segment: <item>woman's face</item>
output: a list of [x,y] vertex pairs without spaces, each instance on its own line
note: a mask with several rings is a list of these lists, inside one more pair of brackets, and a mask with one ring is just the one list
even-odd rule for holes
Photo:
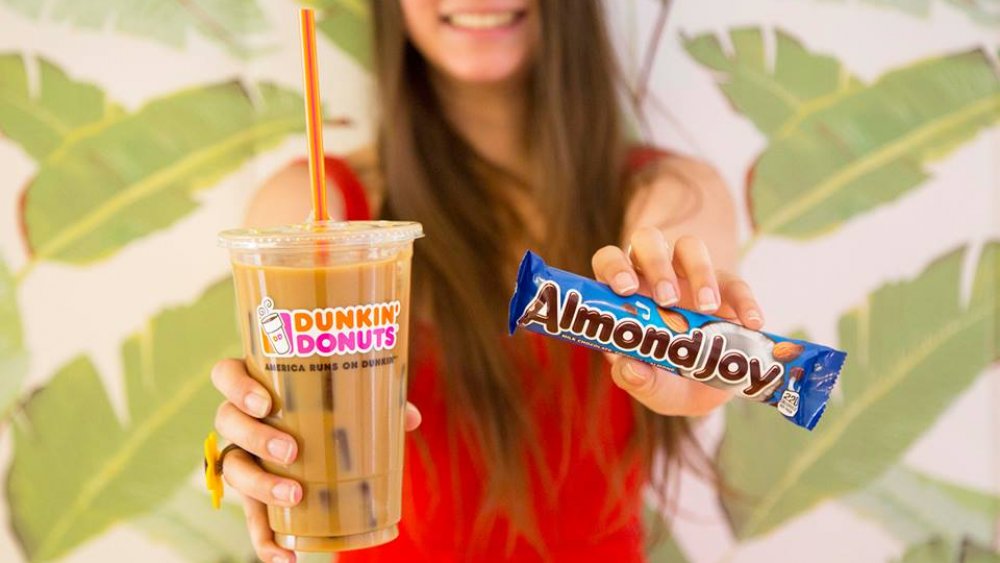
[[400,0],[409,38],[435,70],[445,77],[459,82],[476,83],[493,83],[506,81],[522,75],[531,62],[536,48],[540,27],[540,16],[536,0]]

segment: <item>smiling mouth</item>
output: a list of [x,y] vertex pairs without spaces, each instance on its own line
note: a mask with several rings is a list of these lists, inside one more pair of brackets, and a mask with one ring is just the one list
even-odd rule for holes
[[512,11],[500,12],[476,13],[472,12],[458,13],[442,16],[441,21],[446,24],[457,29],[476,30],[484,30],[499,29],[513,26],[524,18],[526,14],[526,10],[510,10]]

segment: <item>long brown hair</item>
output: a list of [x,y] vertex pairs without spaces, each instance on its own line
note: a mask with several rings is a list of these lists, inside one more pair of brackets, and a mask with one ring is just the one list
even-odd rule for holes
[[[535,527],[529,502],[518,502],[529,488],[526,459],[542,468],[541,447],[530,425],[522,390],[511,376],[513,361],[503,333],[513,277],[498,274],[511,271],[512,240],[524,240],[525,225],[509,200],[493,189],[499,176],[521,186],[544,213],[544,239],[531,242],[554,266],[589,274],[591,256],[599,247],[620,242],[628,181],[625,169],[627,143],[615,82],[618,75],[599,0],[540,0],[541,30],[539,49],[528,79],[530,109],[525,129],[532,140],[530,148],[545,165],[542,185],[533,186],[481,158],[447,122],[441,103],[432,88],[428,64],[408,39],[399,1],[374,1],[374,59],[380,107],[379,158],[387,194],[382,216],[421,221],[428,236],[414,248],[414,299],[425,299],[447,359],[443,377],[450,419],[467,444],[476,446],[490,475],[480,516],[491,509],[505,511],[516,530],[532,541]],[[633,447],[652,472],[654,452],[665,452],[670,463],[676,463],[689,433],[684,419],[660,416],[638,406]],[[654,480],[665,487],[662,463]]]

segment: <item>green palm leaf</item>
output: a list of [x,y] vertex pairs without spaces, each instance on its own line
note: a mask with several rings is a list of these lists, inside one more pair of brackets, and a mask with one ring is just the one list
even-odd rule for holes
[[734,56],[726,56],[716,42],[703,36],[688,42],[689,50],[705,65],[719,72],[720,85],[732,102],[770,137],[768,146],[754,167],[748,188],[752,216],[758,235],[771,234],[803,238],[825,233],[858,214],[895,199],[922,183],[927,177],[925,164],[946,155],[1000,117],[1000,83],[984,51],[974,51],[924,60],[905,68],[891,71],[870,85],[863,86],[827,58],[807,54],[779,34],[774,71],[768,71],[762,57],[763,48],[758,31],[750,30],[733,33]]
[[236,504],[224,503],[219,511],[211,507],[210,498],[204,489],[188,485],[180,488],[172,497],[132,523],[134,527],[144,532],[152,539],[170,546],[189,563],[215,563],[249,561],[255,560],[242,510]]
[[984,545],[992,544],[997,520],[1000,516],[1000,497],[943,481],[903,467],[893,467],[864,489],[845,497],[845,502],[861,514],[876,521],[903,541],[913,544],[941,536],[957,543],[966,538]]
[[339,48],[352,58],[365,69],[371,70],[371,63],[370,13],[368,4],[362,0],[300,0],[302,4],[318,9],[317,29]]
[[1000,563],[1000,551],[974,543],[966,542],[962,547],[961,557],[960,561],[963,563]]
[[72,80],[60,69],[44,58],[37,59],[38,82],[36,92],[29,85],[27,66],[28,62],[21,54],[0,54],[0,133],[17,143],[30,155],[40,161],[61,145],[64,139],[75,131],[106,119],[112,119],[121,114],[121,110],[106,99],[104,93],[93,85]]
[[647,560],[651,563],[688,563],[688,559],[677,542],[674,535],[670,533],[669,527],[665,517],[661,513],[662,509],[653,503],[646,502],[643,512],[643,525],[647,539],[645,549]]
[[270,84],[262,84],[251,93],[238,83],[230,82],[180,92],[151,102],[136,112],[73,131],[40,164],[40,170],[25,194],[24,222],[34,259],[84,263],[107,257],[134,240],[171,225],[198,206],[192,195],[200,189],[208,187],[265,147],[271,146],[304,127],[301,96]]
[[980,258],[971,299],[966,305],[958,299],[964,251],[956,251],[936,261],[915,279],[883,287],[872,294],[865,304],[842,317],[839,325],[840,345],[849,358],[838,384],[841,400],[834,400],[817,429],[811,433],[803,432],[769,410],[753,404],[733,404],[728,412],[727,431],[719,452],[719,461],[732,487],[742,495],[722,498],[736,535],[746,538],[763,533],[822,502],[862,488],[889,469],[987,365],[998,360],[1000,334],[995,331],[1000,305],[995,293],[1000,281],[1000,242],[987,245]]
[[796,128],[805,116],[828,105],[848,93],[862,86],[835,58],[809,52],[796,40],[779,29],[776,33],[773,69],[766,60],[762,32],[759,28],[734,29],[729,34],[733,52],[727,55],[716,35],[707,34],[685,39],[685,49],[699,63],[718,72],[716,76],[719,86],[738,112],[752,121],[764,134],[782,136]]
[[89,0],[82,2],[78,0],[0,0],[4,4],[32,19],[64,22],[83,29],[102,30],[110,28],[126,34],[153,40],[172,47],[183,47],[194,32],[221,45],[234,55],[244,57],[254,54],[249,39],[268,29],[268,22],[256,0],[197,0],[183,1],[161,0]]
[[34,395],[14,423],[14,455],[8,478],[8,497],[13,527],[30,561],[54,560],[111,525],[139,515],[164,502],[188,478],[201,457],[201,443],[219,400],[207,377],[215,360],[240,353],[234,322],[232,285],[228,280],[211,287],[195,304],[159,313],[146,327],[126,340],[122,347],[128,420],[118,420],[92,363],[82,356],[62,368],[45,388]]
[[947,3],[967,13],[971,21],[983,25],[988,25],[995,26],[1000,25],[1000,3],[995,0],[946,0]]
[[924,16],[928,15],[931,2],[931,0],[863,0],[869,4],[891,8],[914,15]]
[[871,86],[809,116],[787,137],[774,138],[754,169],[750,193],[754,222],[759,233],[801,237],[819,235],[860,213],[897,198],[926,180],[925,164],[946,155],[1000,117],[1000,85],[984,52],[976,51],[928,60],[888,74]]
[[937,563],[960,562],[959,555],[959,547],[954,542],[941,538],[934,538],[934,539],[918,544],[909,547],[898,561],[898,563]]
[[27,353],[24,347],[20,314],[16,297],[17,287],[12,274],[4,261],[0,259],[0,421],[5,421],[19,393],[23,381],[27,373]]
[[902,563],[1000,563],[1000,554],[996,551],[968,540],[958,542],[944,538],[934,538],[926,542],[910,546],[898,561]]

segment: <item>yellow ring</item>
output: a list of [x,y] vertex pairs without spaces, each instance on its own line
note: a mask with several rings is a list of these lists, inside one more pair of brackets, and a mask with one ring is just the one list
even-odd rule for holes
[[222,480],[222,473],[224,457],[231,451],[239,447],[234,444],[229,444],[220,452],[218,451],[217,438],[214,432],[208,435],[204,442],[204,470],[206,487],[210,493],[213,507],[219,510],[224,494],[224,486]]

